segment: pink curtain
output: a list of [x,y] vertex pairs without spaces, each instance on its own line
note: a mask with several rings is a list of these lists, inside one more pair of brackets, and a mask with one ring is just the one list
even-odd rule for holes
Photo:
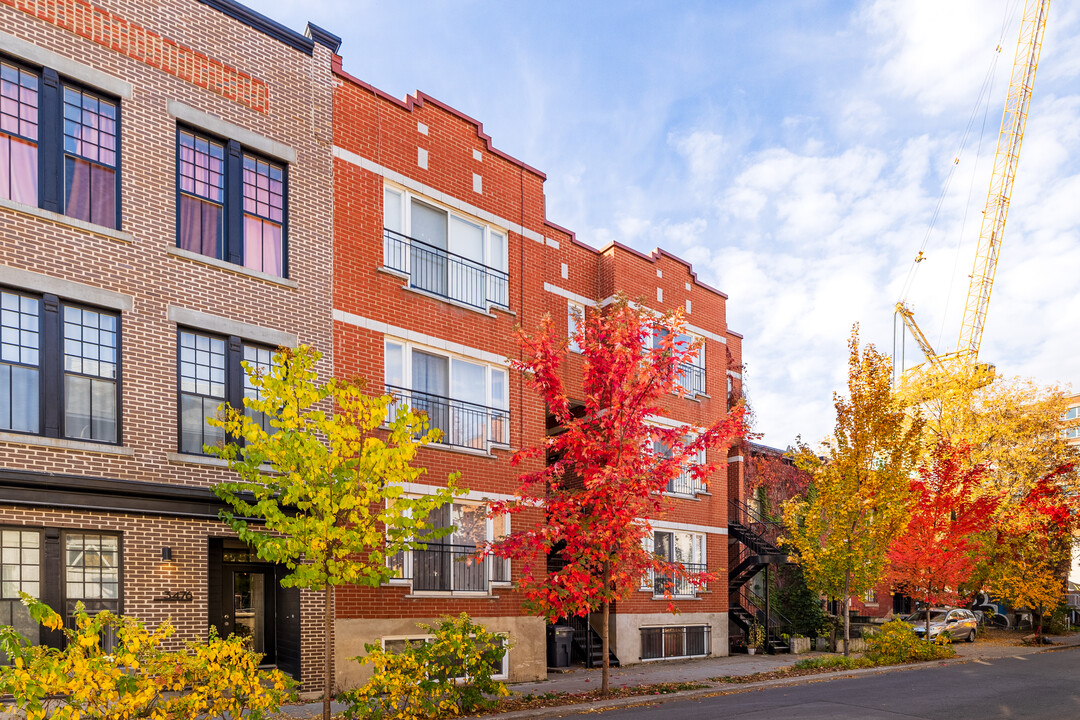
[[37,146],[30,142],[0,134],[0,197],[33,206],[37,206],[38,184]]
[[251,269],[278,276],[282,276],[282,258],[281,227],[274,223],[249,215],[244,215],[244,265]]

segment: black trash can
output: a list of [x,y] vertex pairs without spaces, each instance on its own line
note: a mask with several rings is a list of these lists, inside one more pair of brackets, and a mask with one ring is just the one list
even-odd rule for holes
[[548,626],[547,631],[547,661],[548,667],[557,668],[569,667],[571,663],[571,647],[574,629],[568,626]]

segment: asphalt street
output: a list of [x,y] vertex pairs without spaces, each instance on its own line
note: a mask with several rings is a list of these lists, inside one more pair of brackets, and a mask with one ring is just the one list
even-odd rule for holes
[[[1080,683],[1076,682],[1080,664],[1080,649],[1025,655],[1018,655],[944,666],[934,665],[923,668],[831,680],[819,677],[798,685],[754,690],[713,697],[620,709],[606,709],[603,714],[608,719],[747,720],[985,720],[1069,720],[1080,718]],[[595,717],[595,713],[568,713],[560,717]]]

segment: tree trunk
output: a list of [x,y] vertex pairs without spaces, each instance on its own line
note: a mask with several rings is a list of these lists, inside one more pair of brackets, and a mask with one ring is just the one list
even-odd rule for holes
[[602,680],[601,693],[605,697],[609,691],[609,626],[610,600],[607,592],[610,582],[610,562],[605,560],[603,572],[604,597],[602,607],[602,626],[601,630],[602,648]]
[[844,653],[845,657],[850,656],[850,575],[846,575],[845,580],[844,597],[842,603],[842,608],[844,628]]
[[332,661],[332,626],[333,622],[332,595],[333,591],[332,586],[328,583],[324,591],[324,673],[323,720],[331,720],[331,704],[332,682],[331,673]]
[[925,609],[925,639],[928,643],[931,639],[930,634],[931,618],[930,603],[927,599]]

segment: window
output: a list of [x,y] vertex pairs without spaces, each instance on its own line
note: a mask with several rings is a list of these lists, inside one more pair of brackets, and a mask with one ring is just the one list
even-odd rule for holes
[[[696,336],[680,332],[673,341],[676,349],[684,351],[692,345],[698,343],[698,349],[688,362],[680,363],[676,381],[679,387],[688,395],[705,395],[705,346],[703,341]],[[645,345],[646,349],[655,349],[660,347],[660,339],[667,336],[671,333],[667,328],[657,324],[646,336]]]
[[[75,628],[75,613],[77,603],[82,602],[88,614],[93,615],[106,610],[116,614],[120,613],[121,598],[120,557],[120,538],[116,535],[75,531],[65,531],[62,536],[64,572],[63,579],[64,609],[66,624],[71,628]],[[115,629],[110,629],[103,639],[103,648],[108,651],[115,645]]]
[[61,79],[55,71],[48,68],[39,71],[0,59],[0,198],[65,214],[76,219],[111,228],[120,227],[119,140],[120,122],[118,101]]
[[581,345],[577,339],[579,329],[584,324],[585,314],[585,305],[574,301],[568,301],[568,314],[567,319],[568,329],[569,349],[574,352],[581,353],[582,349]]
[[181,128],[177,132],[178,221],[177,246],[182,249],[240,265],[256,271],[283,277],[288,273],[285,249],[287,167],[244,151],[236,141],[225,142]]
[[711,625],[696,625],[694,626],[674,626],[641,628],[641,660],[692,657],[701,657],[711,654]]
[[400,398],[401,403],[427,415],[429,426],[443,431],[438,443],[454,447],[486,451],[493,445],[509,445],[509,423],[507,373],[505,369],[479,363],[394,341],[388,340],[385,345],[385,375],[386,391]]
[[[238,338],[224,338],[181,328],[178,339],[179,411],[180,418],[179,437],[179,449],[181,453],[204,454],[204,446],[220,446],[226,441],[221,428],[209,426],[207,418],[217,417],[218,410],[224,402],[241,409],[244,397],[256,398],[259,394],[241,364],[246,361],[256,371],[267,372],[271,367],[273,351],[263,346],[248,344]],[[244,409],[267,433],[272,431],[268,416]]]
[[[431,641],[434,637],[428,634],[421,636],[399,637],[387,637],[381,639],[383,649],[389,653],[396,654],[404,651],[408,645],[414,646]],[[501,666],[491,677],[496,680],[504,680],[508,678],[509,672],[509,661],[510,649],[502,657]],[[500,647],[506,645],[506,637],[500,634],[494,647]],[[459,675],[458,679],[465,680],[465,675]]]
[[39,626],[30,616],[29,611],[21,602],[19,593],[24,592],[36,598],[40,597],[43,556],[41,549],[41,531],[35,529],[5,528],[0,531],[0,578],[0,624],[12,626],[22,635],[36,644],[40,635]]
[[[11,625],[33,643],[64,641],[60,636],[50,637],[31,617],[17,594],[23,592],[46,601],[61,614],[69,628],[74,628],[76,605],[81,602],[90,616],[106,610],[120,615],[122,608],[122,581],[121,540],[120,535],[102,532],[51,528],[3,527],[0,533],[0,623]],[[108,652],[115,644],[115,632],[111,629],[103,638],[103,646]]]
[[34,206],[38,205],[38,127],[39,83],[38,76],[7,62],[0,62],[0,198],[6,199]]
[[414,197],[409,193],[388,186],[384,191],[384,266],[408,276],[411,287],[485,311],[491,306],[508,307],[507,238],[506,233]]
[[[653,534],[653,553],[660,559],[669,564],[680,564],[690,573],[698,573],[705,572],[705,539],[703,535],[695,533],[657,530]],[[696,595],[697,588],[686,579],[664,574],[655,574],[653,578],[653,597],[662,597],[669,593],[677,597],[692,597]]]
[[0,430],[106,443],[119,443],[120,318],[116,314],[64,302],[52,295],[36,296],[9,290],[0,290]]
[[430,513],[425,523],[435,529],[454,528],[450,534],[425,543],[426,548],[399,553],[388,559],[388,566],[396,571],[397,579],[410,581],[413,591],[470,592],[488,593],[491,584],[510,582],[508,560],[489,556],[478,562],[475,558],[478,548],[491,541],[506,534],[509,522],[509,517],[487,518],[485,505],[453,502],[445,504]]

